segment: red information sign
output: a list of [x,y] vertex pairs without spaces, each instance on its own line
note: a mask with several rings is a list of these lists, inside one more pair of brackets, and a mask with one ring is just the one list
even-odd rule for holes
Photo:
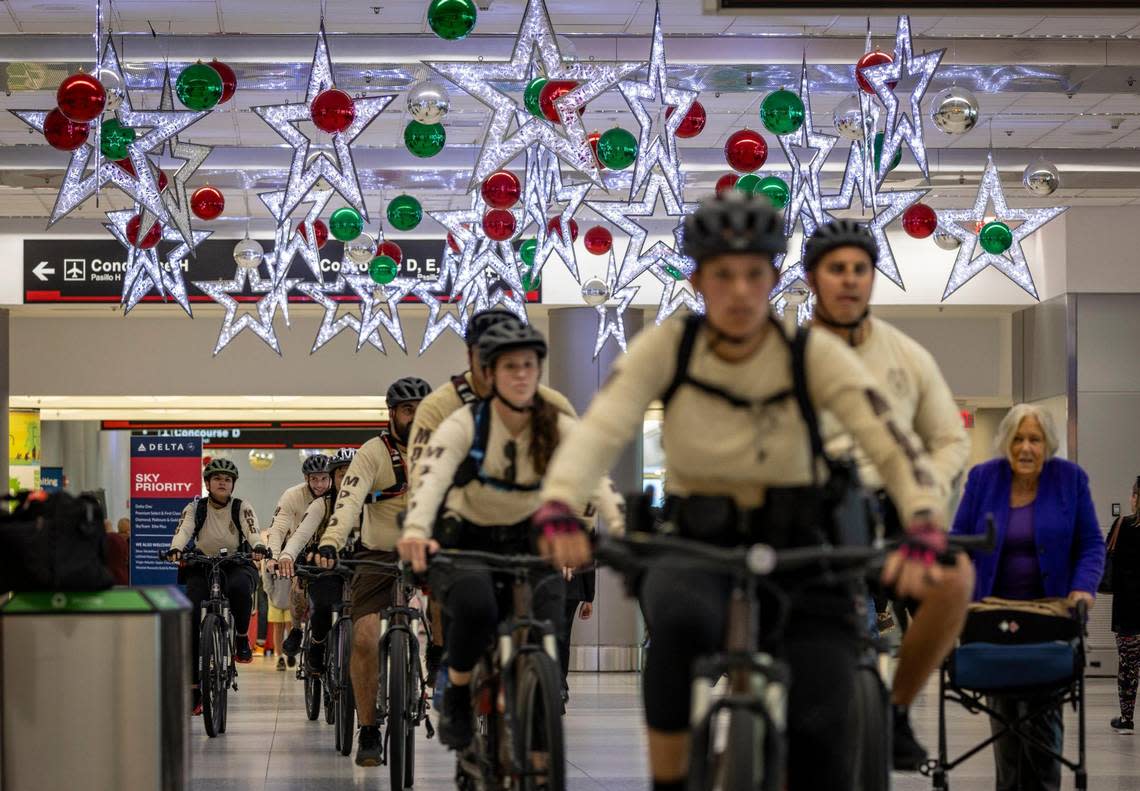
[[202,492],[201,439],[197,437],[172,437],[132,435],[131,441],[131,585],[152,585],[173,584],[176,574],[174,567],[159,560],[159,553],[168,548],[184,507]]

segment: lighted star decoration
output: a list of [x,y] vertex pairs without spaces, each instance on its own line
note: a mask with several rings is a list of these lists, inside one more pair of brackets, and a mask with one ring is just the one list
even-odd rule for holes
[[847,209],[852,206],[854,195],[858,191],[863,211],[872,211],[872,216],[866,224],[878,246],[879,254],[876,268],[902,290],[906,289],[897,265],[886,231],[887,226],[903,215],[906,210],[925,196],[929,190],[885,191],[873,193],[867,177],[863,147],[856,141],[850,148],[847,164],[839,194],[822,197],[822,208],[831,211]]
[[306,281],[298,284],[296,288],[325,311],[310,353],[315,353],[344,331],[360,332],[360,318],[347,312],[338,316],[338,312],[346,304],[342,301],[332,299],[329,295],[345,294],[347,287],[345,275],[340,275],[331,283]]
[[[556,254],[576,281],[580,282],[575,249],[570,230],[570,222],[591,188],[589,183],[567,184],[563,181],[560,161],[554,154],[537,145],[527,150],[527,167],[525,178],[523,207],[524,229],[532,221],[536,227],[535,238],[537,244],[533,269],[534,276],[539,277],[551,254]],[[558,233],[548,233],[547,226],[550,218],[551,208],[559,205],[563,207],[557,216],[559,220]]]
[[[189,316],[193,316],[181,267],[192,250],[191,244],[182,239],[180,234],[173,226],[163,226],[162,231],[162,241],[177,244],[166,256],[160,256],[157,246],[149,249],[139,249],[128,242],[126,227],[130,220],[137,212],[138,207],[134,210],[107,212],[109,223],[105,223],[105,227],[128,251],[127,267],[123,280],[122,303],[125,316],[145,297],[155,290],[163,299],[169,294]],[[211,235],[213,231],[192,231],[192,243],[195,247]]]
[[428,308],[428,314],[424,334],[418,352],[420,356],[442,335],[449,331],[453,333],[461,339],[465,340],[469,316],[462,306],[456,313],[446,309],[443,301],[439,299],[439,295],[450,293],[450,285],[457,270],[457,254],[445,243],[438,277],[434,280],[419,280],[410,293]]
[[798,219],[807,216],[817,225],[825,222],[822,204],[822,193],[820,178],[825,163],[838,140],[838,136],[821,133],[814,128],[811,106],[810,89],[805,61],[801,67],[800,97],[804,105],[804,122],[796,132],[778,137],[781,146],[792,168],[789,203],[785,209],[785,234],[791,237]]
[[[187,183],[202,165],[213,150],[212,146],[201,145],[182,142],[177,134],[161,144],[159,153],[168,152],[170,157],[183,160],[183,164],[174,173],[168,188],[161,193],[162,201],[169,214],[171,223],[177,230],[182,241],[188,244],[192,254],[197,245],[191,225],[189,193]],[[160,98],[159,109],[170,112],[174,111],[173,94],[171,84],[169,68],[164,71],[163,85]]]
[[303,102],[253,107],[254,111],[293,148],[293,156],[288,179],[277,220],[283,222],[316,184],[322,178],[368,221],[368,216],[350,146],[390,103],[396,95],[354,98],[355,114],[352,124],[342,132],[332,135],[332,145],[335,161],[326,150],[320,150],[313,156],[309,155],[312,139],[297,126],[298,122],[311,121],[311,104],[318,94],[334,87],[332,68],[325,31],[323,25],[318,34],[306,95]]
[[[232,280],[196,281],[192,284],[225,309],[225,315],[213,353],[216,357],[232,340],[244,331],[249,330],[280,356],[281,351],[274,326],[274,320],[279,304],[279,294],[271,279],[262,279],[256,268],[248,269],[238,267]],[[232,295],[245,293],[247,289],[253,293],[262,295],[256,304],[256,315],[252,313],[238,314],[239,303]]]
[[598,315],[598,327],[593,357],[596,360],[608,339],[613,338],[624,354],[627,350],[626,333],[624,323],[624,315],[641,287],[637,286],[628,286],[622,289],[615,290],[618,272],[615,256],[611,248],[607,263],[606,283],[611,295],[610,300],[618,300],[618,305],[614,307],[605,303],[593,307]]
[[[475,188],[489,175],[503,167],[532,145],[542,144],[570,166],[584,172],[594,183],[599,181],[599,169],[577,111],[643,65],[638,63],[565,63],[562,58],[548,14],[543,0],[528,0],[510,61],[428,62],[427,66],[490,108],[492,114],[472,176],[470,188]],[[573,80],[579,85],[555,102],[560,124],[532,116],[521,101],[522,88],[539,75],[551,80]],[[517,86],[517,90],[508,96],[499,86],[505,83]]]
[[[992,266],[1018,285],[1035,299],[1039,298],[1021,243],[1038,229],[1064,212],[1069,207],[1056,207],[1040,209],[1011,209],[1007,204],[992,152],[987,155],[987,165],[983,174],[974,206],[970,209],[937,210],[938,225],[961,242],[942,300],[944,301],[985,268]],[[993,216],[1010,226],[1013,236],[1012,246],[1003,254],[992,254],[982,250],[975,254],[975,248],[980,247],[977,230],[978,224],[986,221],[987,215]]]
[[[310,208],[300,225],[304,230],[304,234],[294,227],[292,221],[287,218],[276,226],[274,248],[264,257],[270,268],[271,278],[277,283],[286,279],[296,255],[300,254],[317,282],[322,282],[324,275],[321,269],[321,256],[316,244],[316,235],[312,226],[320,217],[333,193],[333,190],[311,190],[301,202],[311,204]],[[262,193],[258,196],[274,217],[280,212],[285,195],[284,191]],[[282,309],[288,326],[289,320],[286,299]]]
[[[921,102],[946,51],[942,49],[915,56],[912,46],[909,16],[898,16],[894,58],[892,62],[862,69],[861,73],[874,90],[886,110],[884,135],[876,185],[881,185],[888,172],[891,161],[904,142],[908,145],[924,176],[929,178],[929,168],[923,132]],[[909,103],[909,112],[903,109],[896,93],[900,83],[907,86],[913,85]]]
[[[638,149],[629,195],[632,200],[646,183],[655,165],[660,169],[675,194],[681,194],[682,188],[677,142],[677,133],[699,92],[671,87],[667,81],[667,69],[660,8],[658,3],[655,9],[653,36],[646,82],[622,81],[618,87],[640,125]],[[667,107],[674,107],[672,114],[666,117]]]
[[[787,253],[776,255],[773,259],[773,264],[780,273],[776,283],[770,295],[770,300],[777,300],[790,287],[798,280],[806,280],[806,271],[803,264],[803,255],[807,239],[815,232],[819,225],[809,212],[804,212],[800,217],[803,233],[798,257],[793,264],[783,266],[789,257]],[[827,222],[832,219],[825,211],[823,222]]]
[[[103,158],[99,152],[101,126],[94,121],[87,141],[73,152],[48,223],[49,228],[110,183],[127,194],[165,226],[171,219],[158,189],[157,178],[146,155],[197,121],[206,116],[207,112],[151,110],[135,110],[113,42],[108,38],[97,69],[105,69],[117,74],[123,87],[123,101],[113,114],[121,124],[135,130],[138,136],[129,147],[129,158],[135,171],[133,175],[114,163]],[[26,124],[42,134],[48,112],[35,110],[11,110]],[[98,166],[91,175],[85,175],[93,154]]]
[[398,278],[385,285],[377,284],[369,275],[350,275],[345,278],[350,287],[361,300],[361,316],[356,347],[358,353],[366,344],[370,344],[386,355],[384,343],[379,331],[382,328],[386,330],[402,351],[407,352],[398,307],[401,301],[412,292],[417,282],[417,278]]

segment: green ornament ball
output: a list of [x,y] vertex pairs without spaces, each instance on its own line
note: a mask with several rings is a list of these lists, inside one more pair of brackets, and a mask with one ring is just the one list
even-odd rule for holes
[[781,210],[787,205],[790,195],[789,185],[779,176],[767,176],[759,181],[752,192],[757,195],[763,195],[768,198],[776,210]]
[[679,281],[685,279],[685,274],[678,268],[672,265],[666,265],[664,268],[667,273],[676,280]]
[[520,258],[528,267],[534,265],[537,248],[537,241],[533,239],[528,239],[520,245],[518,253]]
[[374,282],[381,285],[385,285],[390,283],[397,277],[398,271],[398,266],[395,260],[389,256],[385,255],[381,255],[372,259],[369,268],[369,275]]
[[531,81],[527,86],[524,92],[524,104],[527,110],[536,118],[544,118],[540,104],[540,96],[542,89],[548,81],[545,77],[540,77]]
[[429,25],[435,34],[445,40],[454,41],[466,37],[472,30],[476,24],[477,8],[474,0],[432,0],[427,13]]
[[805,119],[805,106],[801,98],[794,93],[786,89],[781,89],[770,94],[763,100],[760,112],[760,117],[763,124],[768,131],[775,135],[781,136],[793,133],[801,128]]
[[530,292],[538,290],[541,282],[540,277],[534,273],[533,267],[528,266],[522,274],[521,279],[522,284],[525,291]]
[[420,203],[410,195],[400,195],[390,202],[387,209],[387,217],[390,224],[398,230],[407,231],[414,229],[422,219],[423,212]]
[[332,213],[329,223],[329,230],[333,237],[342,242],[349,242],[359,237],[363,231],[364,223],[362,216],[356,209],[349,207],[340,207]]
[[[884,143],[884,132],[878,132],[875,136],[873,145],[874,163],[876,173],[880,167],[881,156]],[[892,159],[888,168],[888,172],[892,171],[901,163],[902,149],[900,145]]]
[[101,126],[101,152],[105,158],[116,161],[126,158],[129,154],[129,146],[136,140],[136,133],[134,129],[122,125],[117,119],[112,118],[103,122]]
[[749,173],[743,176],[738,179],[735,185],[735,189],[747,193],[754,193],[761,179],[758,175]]
[[637,141],[633,134],[627,130],[615,127],[604,132],[599,139],[597,146],[598,159],[606,168],[617,171],[627,168],[635,162],[638,152],[638,146]]
[[993,255],[999,255],[1009,250],[1013,242],[1013,234],[1008,225],[1000,221],[992,221],[984,225],[979,234],[979,240],[981,245],[986,252]]
[[446,141],[446,133],[442,124],[425,124],[415,121],[411,121],[404,130],[404,140],[406,148],[414,155],[421,158],[429,158],[434,156],[442,150]]
[[224,92],[224,86],[222,78],[218,71],[206,64],[199,62],[184,69],[177,78],[175,89],[178,96],[183,105],[194,111],[203,111],[210,110],[218,104]]

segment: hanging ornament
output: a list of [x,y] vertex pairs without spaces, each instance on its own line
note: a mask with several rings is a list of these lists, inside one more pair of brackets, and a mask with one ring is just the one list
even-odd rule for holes
[[364,222],[360,213],[352,207],[340,207],[332,213],[329,223],[329,229],[333,237],[342,242],[348,242],[360,236],[363,231]]
[[587,230],[584,239],[584,244],[588,252],[594,255],[605,255],[612,249],[613,241],[612,233],[607,228],[600,226],[593,226]]
[[530,114],[537,118],[543,118],[544,116],[541,105],[541,93],[548,81],[545,77],[538,77],[528,83],[524,91],[524,105]]
[[549,80],[541,87],[539,98],[539,105],[542,116],[554,123],[560,123],[561,118],[555,105],[556,101],[578,87],[578,83],[573,80]]
[[[327,242],[329,235],[329,229],[323,221],[319,220],[312,221],[315,239],[315,245],[318,250],[322,249]],[[308,236],[306,224],[303,220],[297,227],[297,231],[304,239],[308,240]]]
[[601,131],[595,130],[587,134],[587,141],[592,151],[596,163],[599,169],[604,169],[605,167],[598,157],[598,146],[601,136]]
[[949,251],[957,250],[961,246],[961,241],[951,233],[938,226],[932,237],[936,245],[941,249]]
[[43,132],[46,141],[54,148],[64,151],[74,151],[86,143],[90,129],[89,124],[70,121],[58,108],[48,113],[44,121]]
[[430,124],[424,124],[414,120],[405,127],[404,134],[404,142],[408,151],[420,158],[429,158],[434,156],[442,150],[446,141],[446,135],[444,127],[440,123]]
[[534,265],[537,249],[537,241],[534,239],[526,239],[520,246],[518,252],[519,257],[529,268]]
[[345,257],[351,262],[360,266],[367,266],[378,254],[376,240],[367,234],[362,234],[345,243],[344,250]]
[[387,256],[393,259],[399,265],[403,259],[403,255],[402,248],[395,242],[386,240],[382,242],[376,247],[375,256]]
[[[694,100],[684,118],[679,125],[676,133],[676,137],[687,139],[696,137],[704,128],[707,122],[707,114],[705,109],[699,101]],[[672,105],[666,108],[666,119],[670,118],[675,109]]]
[[175,86],[176,93],[183,105],[192,110],[199,111],[208,111],[219,103],[224,91],[223,79],[220,73],[210,66],[200,61],[185,68],[178,76]]
[[937,93],[931,102],[931,117],[935,125],[943,132],[949,135],[961,135],[973,129],[978,123],[980,110],[978,100],[973,93],[963,88],[954,86]]
[[459,40],[467,36],[475,26],[477,17],[477,8],[474,0],[432,0],[427,13],[429,25],[435,34],[443,39],[451,41]]
[[733,173],[728,173],[720,176],[716,183],[715,189],[717,196],[722,195],[735,188],[740,178],[739,174]]
[[116,69],[103,67],[96,72],[95,77],[103,87],[105,94],[104,112],[114,112],[122,105],[125,94],[122,78]]
[[782,88],[764,97],[760,111],[760,119],[767,130],[773,134],[779,136],[790,134],[800,129],[804,123],[805,107],[803,100],[794,93],[786,89]]
[[600,136],[597,147],[597,155],[600,162],[607,168],[617,171],[623,170],[633,164],[636,160],[638,152],[637,140],[629,131],[616,126],[608,130]]
[[1026,189],[1032,194],[1039,197],[1049,196],[1060,187],[1060,175],[1056,166],[1043,159],[1039,159],[1027,167],[1023,175],[1023,183]]
[[233,69],[226,63],[214,59],[207,65],[217,72],[222,81],[222,92],[217,104],[224,104],[230,100],[235,94],[237,85],[237,78]]
[[490,240],[502,242],[508,240],[514,235],[516,226],[515,217],[510,211],[503,209],[492,209],[483,216],[482,225],[484,232]]
[[527,293],[536,292],[540,287],[540,275],[536,274],[533,267],[527,267],[524,271],[521,277],[521,283],[524,289]]
[[387,210],[387,217],[390,224],[400,231],[409,231],[415,228],[420,223],[423,214],[421,204],[413,197],[405,194],[396,197],[389,204]]
[[763,195],[768,198],[776,210],[781,210],[787,205],[790,195],[789,185],[779,176],[767,176],[760,180],[754,189],[752,194]]
[[[875,95],[874,89],[862,74],[862,70],[869,67],[893,63],[893,56],[880,50],[876,49],[863,55],[856,63],[855,72],[857,82],[860,89],[867,94]],[[895,84],[891,84],[891,88],[895,87]]]
[[106,91],[96,78],[86,73],[78,73],[69,76],[62,81],[57,91],[57,108],[69,120],[75,123],[87,123],[98,117],[102,113],[106,103]]
[[320,130],[330,134],[336,134],[344,131],[351,126],[355,118],[355,106],[351,97],[343,91],[334,88],[330,88],[319,93],[313,100],[310,107],[310,115],[313,122]]
[[190,208],[194,215],[202,220],[208,221],[216,219],[224,211],[225,201],[223,193],[216,187],[206,185],[195,190],[192,194],[190,200]]
[[581,289],[581,294],[584,302],[591,307],[595,307],[603,304],[610,298],[610,291],[606,283],[599,278],[591,278],[582,284]]
[[390,283],[397,277],[398,271],[398,264],[391,257],[384,255],[379,255],[371,260],[369,267],[369,275],[374,282],[381,285],[385,285]]
[[768,153],[768,147],[763,137],[752,129],[742,129],[733,133],[726,142],[724,149],[726,159],[729,165],[735,170],[746,173],[750,173],[762,167],[766,161]]
[[141,249],[151,249],[157,244],[161,237],[161,225],[157,222],[155,222],[140,241],[139,237],[142,219],[140,214],[135,214],[128,222],[126,228],[126,235],[131,245]]
[[864,131],[870,132],[873,122],[873,116],[869,113],[864,115],[858,96],[853,95],[843,100],[838,104],[833,112],[833,122],[836,130],[843,138],[853,141],[862,141],[864,137]]
[[415,121],[425,125],[439,124],[447,114],[450,108],[450,101],[445,88],[438,83],[431,80],[424,80],[415,84],[409,89],[407,97],[407,108],[409,113]]
[[237,243],[234,248],[233,253],[233,258],[238,267],[242,269],[252,269],[257,267],[261,262],[264,255],[264,251],[262,247],[258,242],[247,237]]
[[508,209],[512,207],[519,201],[521,194],[521,186],[518,177],[510,171],[500,170],[488,176],[484,181],[481,188],[481,195],[489,207],[499,209]]
[[[884,132],[878,132],[875,136],[873,145],[874,161],[874,165],[876,172],[880,170],[880,162],[882,150],[884,142]],[[887,172],[893,171],[901,162],[901,147],[896,149],[895,154],[890,163]]]
[[750,173],[743,176],[739,177],[735,183],[735,189],[742,192],[750,194],[755,191],[760,182],[761,177],[753,173]]
[[980,244],[985,251],[992,255],[999,255],[1006,252],[1013,244],[1013,235],[1009,226],[1002,221],[992,221],[985,224],[978,235]]
[[902,223],[904,231],[913,238],[922,239],[927,238],[934,234],[937,229],[937,217],[935,211],[928,205],[924,203],[915,203],[905,210],[902,216]]
[[[550,235],[562,235],[561,224],[561,217],[556,216],[549,219],[547,223],[547,233]],[[579,234],[579,227],[575,219],[570,219],[567,223],[571,242],[576,242]]]
[[453,234],[450,231],[447,235],[447,242],[448,246],[452,252],[457,254],[460,253],[460,248],[458,243]]
[[109,160],[121,160],[129,155],[129,146],[136,140],[136,133],[134,129],[124,126],[116,118],[111,118],[104,121],[101,126],[101,152]]

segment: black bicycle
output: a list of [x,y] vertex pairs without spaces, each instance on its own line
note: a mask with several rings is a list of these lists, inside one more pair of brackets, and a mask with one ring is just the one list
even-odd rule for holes
[[310,720],[317,720],[323,695],[326,722],[334,726],[334,748],[343,756],[351,755],[355,721],[355,705],[350,673],[352,630],[350,599],[348,588],[352,575],[352,569],[339,565],[330,569],[312,565],[297,564],[294,568],[297,576],[312,581],[332,575],[341,577],[342,591],[340,598],[332,607],[332,625],[326,640],[324,663],[320,669],[309,666],[308,649],[311,644],[310,626],[306,625],[302,661],[298,674],[305,681],[306,713]]
[[561,714],[561,683],[556,638],[552,623],[534,618],[531,573],[538,570],[551,573],[537,585],[560,584],[562,578],[552,570],[549,561],[533,555],[502,555],[479,551],[442,550],[431,557],[431,564],[457,568],[479,568],[511,577],[513,613],[498,625],[498,640],[485,651],[473,670],[470,686],[475,720],[474,740],[458,757],[456,781],[460,791],[486,791],[508,788],[530,791],[564,791],[566,786],[565,753]]

